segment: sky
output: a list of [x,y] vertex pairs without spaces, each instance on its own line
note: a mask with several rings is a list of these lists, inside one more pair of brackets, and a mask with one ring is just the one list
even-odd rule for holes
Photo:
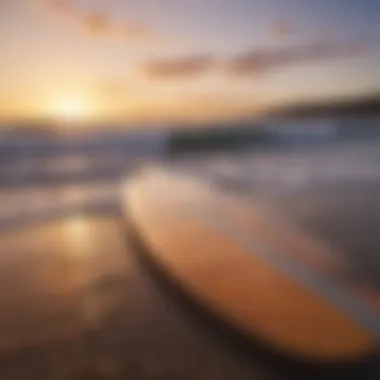
[[298,102],[341,99],[380,92],[380,2],[375,0],[103,0],[0,0],[0,120],[57,118],[93,121],[134,121],[143,120],[159,122],[170,120],[192,121],[221,120],[263,112],[268,109]]

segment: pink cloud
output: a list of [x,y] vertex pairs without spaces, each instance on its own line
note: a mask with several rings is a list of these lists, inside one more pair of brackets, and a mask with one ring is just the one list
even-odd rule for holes
[[158,60],[149,62],[143,65],[144,72],[149,76],[156,78],[186,77],[202,74],[214,68],[216,61],[209,55],[196,55],[192,56],[170,60]]
[[249,51],[241,54],[227,62],[226,67],[227,71],[237,75],[260,74],[286,66],[294,65],[305,62],[314,62],[330,60],[338,58],[347,57],[359,54],[366,50],[366,44],[360,41],[353,41],[344,43],[319,43],[280,49],[256,50]]

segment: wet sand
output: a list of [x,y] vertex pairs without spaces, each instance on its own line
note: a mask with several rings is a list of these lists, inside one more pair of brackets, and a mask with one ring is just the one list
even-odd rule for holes
[[212,329],[211,325],[205,324],[157,285],[128,245],[120,216],[98,218],[81,215],[49,224],[10,233],[1,237],[0,309],[0,379],[47,379],[198,379],[202,378],[229,379],[269,379],[273,377],[265,366],[242,353],[228,340]]

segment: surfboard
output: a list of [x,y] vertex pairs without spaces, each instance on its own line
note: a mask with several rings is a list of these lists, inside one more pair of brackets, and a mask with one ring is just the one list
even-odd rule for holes
[[230,326],[250,339],[260,341],[275,351],[302,360],[325,363],[344,363],[360,360],[376,351],[380,337],[380,297],[375,287],[357,281],[348,275],[346,258],[323,240],[298,228],[287,220],[287,216],[265,202],[249,202],[219,190],[200,180],[176,173],[161,167],[154,167],[146,170],[126,182],[123,187],[123,208],[128,219],[139,233],[150,257],[164,274],[174,281],[189,298],[210,311]]

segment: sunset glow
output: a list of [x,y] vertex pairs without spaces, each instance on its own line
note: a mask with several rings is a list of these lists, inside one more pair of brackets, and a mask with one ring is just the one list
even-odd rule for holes
[[78,98],[74,98],[66,97],[68,98],[63,98],[57,101],[55,105],[54,104],[53,114],[56,118],[69,121],[71,120],[75,121],[93,117],[93,113],[90,106],[82,99]]
[[258,110],[274,108],[299,102],[349,98],[379,91],[380,36],[380,4],[370,0],[305,1],[253,0],[192,0],[165,1],[165,8],[158,2],[146,0],[131,3],[114,0],[89,1],[19,0],[0,6],[0,53],[2,57],[0,100],[0,119],[53,117],[64,120],[172,120],[179,117],[184,120],[221,119],[233,116],[256,114]]

